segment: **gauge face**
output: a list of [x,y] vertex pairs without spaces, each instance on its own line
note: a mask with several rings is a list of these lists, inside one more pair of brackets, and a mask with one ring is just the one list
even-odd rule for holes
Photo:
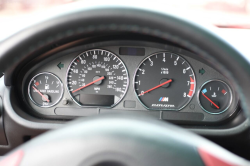
[[128,73],[126,68],[123,62],[114,54],[108,51],[100,49],[94,49],[82,53],[73,60],[70,65],[68,70],[67,77],[67,84],[69,92],[73,100],[80,106],[105,107],[112,107],[116,105],[123,98],[126,93],[129,81],[128,77]]
[[148,109],[171,110],[179,110],[186,106],[194,95],[196,84],[195,76],[193,71],[191,67],[185,59],[180,56],[173,53],[165,52],[160,52],[152,55],[143,60],[137,69],[134,78],[134,84],[135,92],[138,97],[139,101]]
[[230,88],[225,82],[218,80],[213,80],[206,82],[201,88],[199,94],[199,103],[202,109],[207,112],[213,114],[219,114],[226,111],[229,107],[231,105],[232,99],[232,93]]
[[40,73],[33,77],[30,82],[28,88],[28,93],[30,98],[33,103],[40,107],[51,107],[58,103],[61,99],[63,94],[63,85],[59,78],[55,75],[51,73],[43,72],[45,73]]

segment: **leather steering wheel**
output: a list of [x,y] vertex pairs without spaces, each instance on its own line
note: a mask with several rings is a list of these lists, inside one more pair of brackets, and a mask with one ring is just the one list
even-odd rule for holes
[[[12,163],[22,166],[42,166],[46,165],[75,166],[81,165],[86,166],[134,166],[197,165],[249,165],[249,162],[227,151],[213,143],[201,137],[184,130],[176,126],[146,117],[138,117],[131,115],[107,115],[82,119],[75,121],[61,129],[49,132],[38,137],[21,146],[8,154],[6,158],[0,162],[1,165]],[[246,59],[227,43],[208,30],[194,23],[162,11],[142,7],[116,6],[106,6],[98,7],[92,6],[82,7],[77,3],[63,8],[64,11],[55,14],[17,33],[3,42],[0,47],[0,71],[4,72],[6,76],[5,85],[12,85],[12,82],[7,80],[15,75],[8,75],[19,66],[21,62],[30,59],[33,52],[45,48],[50,44],[64,38],[93,36],[96,34],[132,33],[151,36],[175,43],[195,52],[216,66],[218,70],[222,71],[234,84],[241,98],[241,104],[246,114],[250,117],[250,93],[249,85],[250,79],[250,66]]]

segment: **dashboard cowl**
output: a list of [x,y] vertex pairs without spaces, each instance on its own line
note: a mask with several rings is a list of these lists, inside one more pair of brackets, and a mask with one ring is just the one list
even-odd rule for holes
[[[209,62],[213,66],[227,76],[238,89],[240,96],[244,93],[243,89],[248,88],[248,82],[250,82],[250,73],[247,61],[234,49],[216,35],[197,24],[167,13],[154,10],[143,9],[143,6],[138,8],[124,7],[85,7],[79,7],[75,4],[59,13],[52,11],[50,16],[20,32],[7,39],[1,43],[0,58],[0,71],[5,73],[5,86],[15,86],[18,73],[28,62],[55,46],[55,44],[73,40],[93,37],[106,34],[111,35],[127,33],[148,36],[158,38],[162,41],[171,42],[188,49],[194,52]],[[244,101],[248,98],[241,98],[244,108],[249,108],[250,103]],[[250,98],[250,93],[244,95]],[[237,63],[242,65],[236,66],[233,64]],[[234,66],[233,70],[230,69]],[[240,70],[241,74],[238,74]]]

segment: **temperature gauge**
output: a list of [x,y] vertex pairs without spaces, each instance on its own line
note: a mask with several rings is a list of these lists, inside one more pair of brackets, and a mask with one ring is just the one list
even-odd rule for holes
[[224,82],[220,80],[211,80],[202,85],[202,86],[200,90],[198,98],[199,98],[199,103],[202,109],[207,112],[211,114],[219,114],[224,112],[228,109],[232,102],[232,93],[230,87]]
[[51,107],[58,103],[61,99],[63,94],[63,85],[60,79],[55,75],[51,73],[45,72],[44,73],[40,73],[33,77],[29,83],[28,92],[30,98],[33,103],[40,107]]

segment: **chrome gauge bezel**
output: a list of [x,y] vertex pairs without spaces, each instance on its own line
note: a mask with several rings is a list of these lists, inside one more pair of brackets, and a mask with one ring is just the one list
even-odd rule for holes
[[[231,105],[233,100],[233,96],[232,91],[229,85],[224,81],[217,79],[212,79],[210,80],[209,80],[202,84],[199,89],[197,95],[197,99],[198,103],[202,110],[206,112],[207,113],[214,115],[218,115],[223,113],[227,111]],[[221,82],[225,84],[229,90],[230,95],[231,97],[230,96],[230,101],[227,107],[223,110],[217,113],[213,113],[206,110],[201,104],[199,97],[201,90],[204,86],[210,82],[212,82],[215,81]]]
[[[176,53],[175,53],[168,51],[161,51],[159,52],[158,52],[151,54],[143,59],[139,64],[136,69],[134,73],[133,80],[133,90],[135,95],[137,99],[142,105],[144,107],[148,110],[152,110],[165,111],[179,111],[186,107],[191,101],[195,95],[196,89],[196,83],[197,85],[195,73],[192,66],[190,64],[183,56]],[[179,56],[183,59],[184,59],[187,64],[191,67],[192,72],[194,76],[193,75],[195,82],[195,84],[192,96],[191,96],[189,101],[180,108],[178,109],[167,109],[161,108],[163,109],[159,108],[148,108],[139,98],[136,92],[135,87],[135,82],[136,74],[139,68],[143,63],[145,60],[157,54],[161,54],[159,53],[167,53],[174,54]]]
[[[129,86],[130,79],[129,78],[129,74],[127,68],[125,64],[119,56],[118,56],[114,53],[108,50],[100,48],[96,48],[98,49],[93,49],[87,50],[83,52],[82,52],[73,59],[70,63],[67,69],[66,75],[65,77],[65,81],[67,89],[67,91],[70,97],[74,102],[76,104],[80,107],[85,108],[112,108],[119,104],[124,98],[127,93]],[[74,98],[71,94],[68,86],[68,73],[73,62],[80,56],[87,52],[91,51],[95,51],[96,50],[102,50],[108,52],[109,52],[115,56],[116,56],[116,58],[120,60],[120,61],[124,67],[127,75],[127,82],[125,91],[123,95],[117,102],[110,106],[87,106],[79,104]]]
[[[29,80],[28,89],[28,95],[31,101],[37,106],[43,108],[49,108],[54,106],[60,102],[62,98],[64,93],[64,89],[63,84],[59,77],[52,73],[48,72],[43,72],[39,73],[32,77],[30,81]],[[31,96],[30,92],[30,88],[31,84],[34,79],[35,78],[40,75],[41,75],[44,74],[48,74],[53,76],[57,78],[61,85],[61,90],[62,92],[58,100],[53,104],[48,106],[44,106],[39,104],[35,102]]]

